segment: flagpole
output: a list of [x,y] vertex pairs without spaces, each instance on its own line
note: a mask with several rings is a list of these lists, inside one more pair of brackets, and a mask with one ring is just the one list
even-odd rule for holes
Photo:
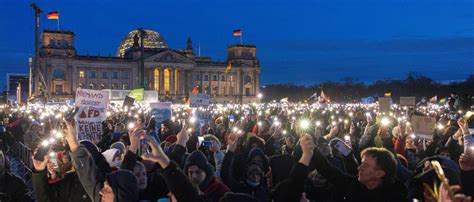
[[60,25],[59,18],[57,20],[57,29],[59,32],[60,28],[59,30]]
[[241,30],[240,39],[240,43],[242,46],[243,42],[242,44],[243,39],[242,41],[243,35],[242,28],[239,30]]

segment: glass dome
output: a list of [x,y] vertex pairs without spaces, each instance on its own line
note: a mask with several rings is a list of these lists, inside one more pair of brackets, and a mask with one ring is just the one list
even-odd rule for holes
[[[144,45],[145,48],[168,48],[168,46],[165,40],[161,34],[152,30],[144,29],[142,30],[145,32]],[[124,56],[126,51],[132,47],[134,42],[133,37],[137,34],[139,39],[138,41],[140,44],[140,29],[136,29],[128,33],[121,42],[118,48],[117,49],[117,57],[122,57]]]

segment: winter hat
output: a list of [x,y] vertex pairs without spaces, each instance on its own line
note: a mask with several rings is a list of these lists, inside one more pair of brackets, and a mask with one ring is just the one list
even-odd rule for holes
[[121,142],[116,142],[114,143],[110,146],[110,149],[114,148],[119,150],[122,151],[123,154],[126,148],[125,144]]
[[106,179],[110,186],[111,186],[114,193],[114,200],[115,202],[122,201],[138,201],[138,185],[136,177],[130,171],[126,170],[118,170],[118,171],[111,173],[110,173],[106,175]]
[[259,162],[257,163],[264,172],[267,173],[269,168],[269,161],[263,150],[259,148],[253,148],[249,153],[247,159],[247,165],[249,165],[252,163],[256,163],[253,159],[258,156],[259,156],[262,158],[262,162]]
[[214,175],[213,167],[209,164],[207,159],[203,152],[196,150],[191,153],[186,160],[184,168],[184,172],[187,173],[189,167],[195,165],[206,173],[206,178],[202,184],[200,186],[201,188],[205,188],[210,182],[212,178]]
[[197,150],[191,153],[186,160],[185,167],[184,171],[187,172],[188,168],[193,165],[197,166],[198,167],[204,171],[208,176],[212,176],[213,174],[212,166],[209,164],[207,159],[205,155],[201,151]]
[[121,161],[122,160],[115,160],[115,158],[118,154],[119,155],[120,150],[113,148],[114,149],[109,149],[102,153],[102,154],[111,167],[120,167]]

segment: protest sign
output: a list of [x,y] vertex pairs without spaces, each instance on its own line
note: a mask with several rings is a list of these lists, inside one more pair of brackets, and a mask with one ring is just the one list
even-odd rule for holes
[[391,102],[391,100],[392,102],[391,97],[380,97],[379,100],[379,112],[389,112],[390,110]]
[[418,135],[420,135],[426,138],[431,139],[436,126],[436,119],[435,117],[423,116],[413,115],[411,118],[411,125],[414,132]]
[[415,106],[416,104],[416,98],[414,97],[400,97],[400,106]]
[[209,95],[200,93],[196,94],[192,94],[190,98],[190,107],[193,108],[203,107],[206,108],[209,106]]
[[171,102],[161,102],[157,103],[150,103],[150,109],[151,107],[150,115],[154,118],[158,125],[165,120],[170,119],[171,119],[172,115]]
[[135,99],[131,97],[127,96],[126,96],[123,103],[122,107],[127,107],[129,109],[132,107],[135,101]]
[[107,92],[97,90],[79,89],[79,87],[76,91],[76,96],[75,101],[78,111],[75,117],[76,123],[76,130],[78,134],[78,140],[89,140],[95,142],[101,141],[102,129],[102,121],[106,121],[105,120],[107,116],[106,113],[109,102],[109,96]]

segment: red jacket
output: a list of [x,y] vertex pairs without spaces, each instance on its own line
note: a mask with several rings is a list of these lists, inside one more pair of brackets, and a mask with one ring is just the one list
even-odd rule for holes
[[226,185],[221,182],[218,181],[216,177],[213,177],[213,178],[208,186],[203,190],[202,189],[203,194],[202,196],[207,199],[212,199],[210,200],[218,202],[220,198],[224,196],[225,193],[230,192],[230,190]]

